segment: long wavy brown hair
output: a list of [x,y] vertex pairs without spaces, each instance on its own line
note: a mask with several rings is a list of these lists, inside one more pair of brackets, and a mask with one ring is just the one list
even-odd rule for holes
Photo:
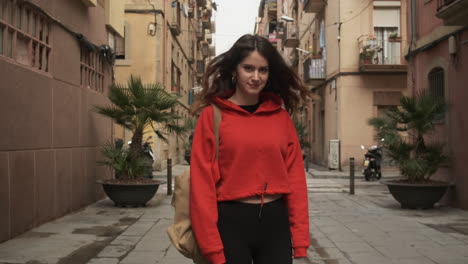
[[214,58],[208,65],[202,83],[202,91],[197,95],[197,99],[191,108],[192,114],[196,115],[202,109],[211,103],[213,98],[217,96],[222,97],[227,96],[229,90],[235,90],[235,85],[232,81],[232,75],[236,70],[237,65],[252,52],[256,51],[268,60],[269,70],[269,78],[265,87],[262,92],[273,92],[282,98],[285,107],[288,112],[292,114],[303,102],[306,102],[310,94],[297,75],[285,62],[282,57],[273,45],[266,39],[257,35],[246,34],[239,38],[231,48],[226,52]]

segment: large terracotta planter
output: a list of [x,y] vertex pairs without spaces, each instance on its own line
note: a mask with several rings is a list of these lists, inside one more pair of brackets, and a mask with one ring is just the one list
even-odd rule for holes
[[438,202],[443,196],[446,192],[449,187],[454,184],[447,183],[417,184],[402,183],[397,181],[387,180],[382,180],[381,183],[387,185],[388,188],[393,197],[400,203],[402,208],[411,209],[429,209],[434,207],[434,204]]
[[115,206],[123,207],[127,206],[134,207],[146,206],[146,203],[153,198],[157,191],[159,187],[159,185],[165,183],[161,181],[153,180],[151,182],[139,183],[123,183],[113,182],[102,180],[97,181],[97,183],[101,184],[106,195],[114,202]]

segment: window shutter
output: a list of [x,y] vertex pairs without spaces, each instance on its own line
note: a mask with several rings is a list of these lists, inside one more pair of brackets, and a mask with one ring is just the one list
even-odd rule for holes
[[374,27],[396,27],[400,28],[400,8],[375,8],[374,11],[373,17]]

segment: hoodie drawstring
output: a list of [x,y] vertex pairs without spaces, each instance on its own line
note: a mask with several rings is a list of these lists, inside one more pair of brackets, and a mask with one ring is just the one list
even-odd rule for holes
[[264,196],[267,189],[268,183],[266,182],[262,193],[261,196],[261,203],[259,213],[259,221],[261,218],[262,212],[264,204]]

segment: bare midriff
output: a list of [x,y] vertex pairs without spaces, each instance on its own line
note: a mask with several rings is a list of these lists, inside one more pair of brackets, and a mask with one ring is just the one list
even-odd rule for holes
[[[258,204],[262,204],[262,199],[261,195],[257,195],[259,196],[244,197],[246,198],[237,199],[236,201],[243,202],[241,203]],[[266,203],[274,201],[278,199],[282,198],[283,195],[281,194],[265,194],[263,199],[263,203]]]

